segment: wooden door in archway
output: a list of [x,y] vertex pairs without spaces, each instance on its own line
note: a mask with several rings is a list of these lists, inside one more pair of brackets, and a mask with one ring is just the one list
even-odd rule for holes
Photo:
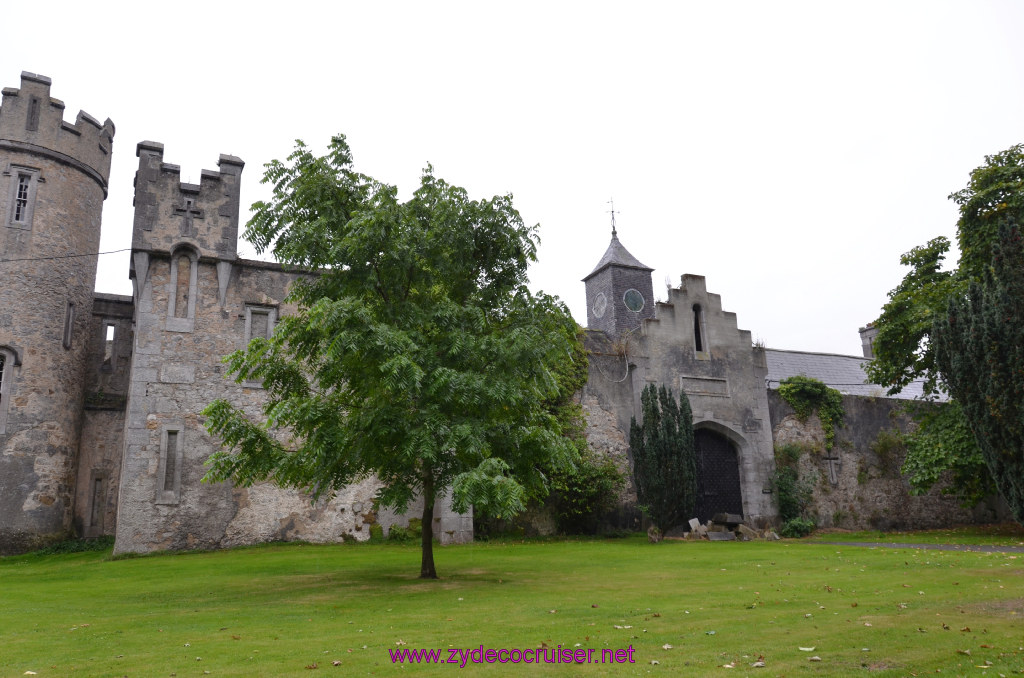
[[743,509],[737,451],[732,442],[722,435],[709,429],[698,429],[694,433],[698,480],[698,493],[695,510],[700,523],[705,523],[718,513],[730,513],[742,515]]

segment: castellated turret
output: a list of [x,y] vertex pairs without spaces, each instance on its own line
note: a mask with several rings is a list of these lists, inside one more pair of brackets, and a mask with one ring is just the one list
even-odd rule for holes
[[0,109],[0,288],[0,553],[23,549],[42,541],[62,536],[70,530],[82,412],[85,357],[92,310],[102,208],[107,192],[114,126],[109,119],[102,123],[81,111],[74,124],[63,120],[64,103],[50,96],[50,78],[26,72],[21,74],[21,88],[3,88]]

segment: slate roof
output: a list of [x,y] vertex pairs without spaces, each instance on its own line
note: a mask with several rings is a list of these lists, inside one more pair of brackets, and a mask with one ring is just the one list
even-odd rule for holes
[[778,389],[780,380],[793,376],[802,375],[817,379],[847,395],[879,397],[887,397],[899,399],[914,399],[923,395],[921,382],[911,383],[895,396],[887,396],[885,388],[875,384],[868,383],[866,374],[861,366],[868,360],[861,356],[852,356],[773,349],[765,349],[768,374],[768,389]]
[[611,241],[606,251],[597,265],[594,270],[582,280],[585,281],[592,277],[606,267],[612,265],[649,271],[655,270],[646,266],[640,262],[630,253],[626,249],[619,241],[616,234],[613,233]]

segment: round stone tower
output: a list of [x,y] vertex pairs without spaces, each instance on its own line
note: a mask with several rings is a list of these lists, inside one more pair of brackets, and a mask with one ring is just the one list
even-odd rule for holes
[[102,208],[107,192],[114,125],[108,118],[103,124],[81,111],[73,124],[63,120],[64,103],[49,96],[51,79],[23,71],[20,88],[3,88],[0,109],[0,360],[0,553],[20,552],[70,531],[83,403],[87,330],[92,310],[97,257]]

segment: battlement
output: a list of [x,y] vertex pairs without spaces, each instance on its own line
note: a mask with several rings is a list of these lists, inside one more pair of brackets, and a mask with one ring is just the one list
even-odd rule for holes
[[154,252],[170,252],[179,244],[186,243],[195,247],[201,256],[232,260],[236,258],[240,200],[240,184],[244,162],[235,156],[220,154],[218,162],[219,171],[202,169],[199,184],[182,182],[180,166],[164,162],[164,145],[158,142],[144,141],[137,145],[136,155],[140,158],[135,180],[133,249]]
[[21,88],[3,88],[0,106],[0,147],[45,155],[60,162],[74,166],[94,178],[106,192],[110,169],[114,124],[109,118],[102,123],[83,111],[79,112],[74,124],[63,120],[65,103],[50,96],[51,78],[27,72],[21,72]]

